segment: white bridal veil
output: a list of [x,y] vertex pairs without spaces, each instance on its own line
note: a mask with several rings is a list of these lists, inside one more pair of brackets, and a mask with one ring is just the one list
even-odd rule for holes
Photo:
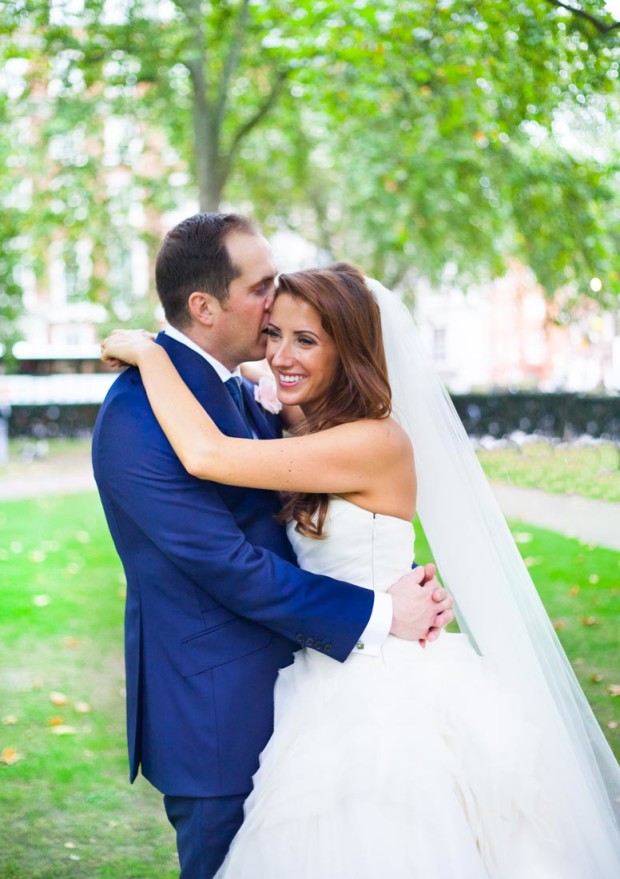
[[412,439],[418,480],[418,513],[443,581],[453,597],[458,623],[479,651],[509,685],[518,691],[530,716],[542,733],[541,756],[544,789],[561,808],[561,843],[573,875],[582,879],[612,879],[620,876],[620,836],[615,815],[620,804],[620,770],[568,662],[449,397],[422,348],[420,337],[409,312],[393,293],[374,280],[366,280],[379,305],[395,416]]

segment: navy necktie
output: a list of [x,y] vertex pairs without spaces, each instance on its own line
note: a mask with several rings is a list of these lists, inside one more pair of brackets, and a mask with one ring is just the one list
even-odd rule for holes
[[234,376],[224,382],[242,418],[249,439],[254,437],[251,431],[245,406],[241,386],[241,378]]

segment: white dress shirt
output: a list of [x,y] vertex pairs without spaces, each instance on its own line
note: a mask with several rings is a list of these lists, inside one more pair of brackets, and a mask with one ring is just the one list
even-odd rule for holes
[[[393,612],[392,599],[389,594],[376,592],[374,596],[374,600],[372,612],[366,627],[362,633],[355,648],[351,652],[371,656],[378,656],[391,627]],[[232,372],[175,327],[167,326],[165,330],[166,335],[185,345],[203,357],[213,368],[224,383],[233,376],[241,376],[239,366]]]

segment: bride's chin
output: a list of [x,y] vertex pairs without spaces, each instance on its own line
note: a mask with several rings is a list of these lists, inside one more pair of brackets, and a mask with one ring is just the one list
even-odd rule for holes
[[297,405],[304,402],[305,395],[300,385],[301,383],[294,386],[290,386],[279,384],[277,392],[278,397],[283,403],[293,405],[293,404]]

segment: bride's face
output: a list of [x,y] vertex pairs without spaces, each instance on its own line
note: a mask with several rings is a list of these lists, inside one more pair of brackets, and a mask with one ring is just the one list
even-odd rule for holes
[[299,405],[306,414],[312,411],[322,400],[333,384],[340,361],[335,343],[322,327],[320,316],[313,306],[303,300],[283,292],[276,298],[267,329],[268,340],[266,357],[276,378],[279,399],[286,405]]

